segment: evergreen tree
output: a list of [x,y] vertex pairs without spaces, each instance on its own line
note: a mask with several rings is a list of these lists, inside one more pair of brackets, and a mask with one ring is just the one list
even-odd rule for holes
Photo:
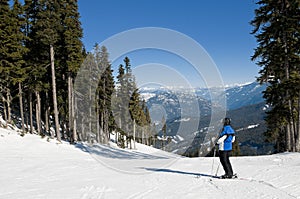
[[[67,0],[63,1],[60,1],[60,16],[63,27],[59,34],[61,35],[59,39],[60,47],[59,54],[60,52],[60,57],[61,73],[67,75],[67,83],[63,79],[61,83],[62,87],[60,91],[61,95],[68,96],[62,99],[60,105],[65,112],[68,112],[68,124],[69,128],[66,130],[70,131],[68,134],[71,140],[77,140],[76,131],[75,119],[74,96],[73,89],[74,79],[76,74],[82,63],[83,59],[83,45],[81,41],[83,34],[80,21],[79,20],[80,16],[78,10],[78,5],[77,0]],[[68,102],[66,103],[65,99],[68,99]]]
[[151,142],[153,138],[153,135],[156,133],[152,131],[151,122],[150,112],[146,104],[145,100],[143,100],[142,103],[142,109],[144,117],[143,126],[146,136],[146,140],[145,140],[147,145],[151,145]]
[[142,102],[138,89],[136,85],[135,79],[131,69],[130,59],[126,56],[123,61],[124,61],[125,67],[121,64],[119,67],[119,73],[117,77],[116,94],[114,100],[113,110],[115,118],[115,123],[119,128],[117,129],[120,134],[119,141],[122,147],[122,140],[126,134],[127,143],[131,144],[132,138],[134,141],[151,144],[148,140],[150,131],[150,116],[149,111],[145,107],[145,103]]
[[100,136],[101,138],[100,142],[103,143],[107,144],[109,140],[110,136],[110,134],[114,128],[114,120],[112,116],[112,95],[114,92],[114,82],[112,72],[111,65],[109,61],[109,55],[106,47],[102,45],[101,50],[98,44],[96,44],[94,49],[96,62],[97,62],[98,69],[100,73],[99,77],[98,92],[98,100],[99,114],[100,130],[102,131]]
[[300,84],[299,78],[300,74],[300,51],[299,47],[300,35],[300,28],[299,24],[300,18],[300,4],[299,0],[261,0],[257,3],[260,7],[255,10],[256,17],[250,22],[254,27],[253,33],[257,39],[258,45],[251,60],[260,60],[256,63],[262,67],[258,81],[262,82],[268,82],[268,87],[264,93],[264,97],[266,98],[266,102],[272,106],[272,111],[268,112],[266,120],[268,127],[266,134],[271,142],[275,140],[278,152],[285,151],[300,151],[300,119],[299,115],[300,107],[300,91],[296,85]]
[[233,156],[237,156],[241,155],[241,153],[238,140],[236,139],[234,143],[232,145],[232,154]]
[[118,70],[117,80],[116,85],[116,92],[114,96],[113,94],[113,103],[112,108],[113,106],[113,112],[116,124],[116,137],[117,143],[120,147],[124,148],[125,146],[124,142],[125,144],[124,138],[126,130],[125,129],[125,125],[126,121],[125,120],[127,111],[126,106],[127,108],[126,104],[128,100],[126,97],[125,82],[125,77],[124,79],[125,73],[124,65],[120,64]]
[[[58,45],[59,36],[59,32],[62,28],[60,18],[60,9],[58,1],[54,0],[49,1],[47,0],[39,0],[33,9],[34,9],[37,17],[33,21],[31,34],[32,48],[31,52],[32,54],[32,61],[37,67],[32,72],[35,79],[35,86],[34,91],[36,94],[37,102],[36,115],[38,127],[38,132],[41,133],[41,116],[42,106],[40,101],[41,99],[41,92],[49,93],[46,89],[49,89],[50,81],[52,85],[53,106],[55,125],[55,129],[58,141],[62,140],[61,139],[57,101],[56,82],[55,63],[54,56],[58,57],[54,52]],[[50,73],[52,78],[51,80],[47,77],[51,76],[45,73]]]
[[25,67],[25,63],[24,58],[27,51],[27,49],[25,45],[24,44],[26,39],[25,35],[23,31],[25,27],[24,10],[23,12],[22,6],[19,2],[18,0],[14,0],[14,2],[11,14],[11,22],[12,20],[11,27],[13,32],[12,36],[11,34],[12,39],[10,43],[10,54],[12,62],[12,73],[11,77],[14,85],[16,84],[18,85],[19,95],[19,104],[21,120],[22,132],[25,133],[25,128],[23,108],[23,90],[22,85],[28,77],[28,71],[29,69]]
[[88,53],[79,72],[76,77],[75,86],[76,90],[74,91],[75,97],[75,102],[77,122],[78,126],[77,127],[79,136],[79,140],[84,141],[90,141],[91,134],[92,132],[96,133],[97,125],[97,120],[94,116],[97,109],[97,105],[91,102],[96,98],[96,93],[92,92],[97,90],[97,88],[99,77],[99,72],[95,58],[94,54]]
[[[139,127],[144,124],[143,123],[142,119],[143,115],[142,111],[140,107],[140,97],[137,89],[135,90],[134,90],[131,96],[129,103],[129,110],[131,117],[131,123],[133,126],[133,133],[130,134],[130,138],[131,140],[132,138],[135,145],[136,138],[136,134],[137,126],[139,126]],[[143,136],[139,136],[139,137],[143,139]],[[135,146],[134,147],[135,149]]]
[[[30,50],[27,54],[25,59],[27,64],[30,69],[29,77],[31,77],[28,82],[29,93],[28,100],[29,101],[31,132],[33,132],[33,114],[35,110],[36,125],[38,134],[42,134],[42,114],[41,116],[42,108],[42,99],[43,93],[48,93],[50,89],[50,80],[48,75],[50,67],[49,47],[44,42],[44,37],[43,33],[40,32],[44,30],[46,22],[50,19],[44,14],[46,8],[42,1],[38,0],[32,1],[25,1],[24,7],[25,11],[26,25],[26,34],[29,38],[26,42],[26,47]],[[44,34],[47,34],[45,31]]]
[[1,96],[4,107],[4,114],[6,122],[10,123],[11,121],[11,103],[12,99],[10,90],[12,82],[11,81],[12,64],[11,61],[11,50],[10,46],[12,42],[13,28],[12,30],[11,23],[12,25],[11,11],[9,7],[9,1],[7,0],[1,0],[0,3],[0,58],[0,73],[1,77],[0,78]]
[[0,53],[1,65],[0,63],[1,78],[0,78],[2,101],[8,105],[4,107],[5,118],[10,124],[11,120],[11,104],[14,97],[11,90],[19,89],[19,101],[20,113],[22,124],[22,129],[23,133],[25,132],[24,121],[22,91],[22,84],[26,78],[26,68],[24,68],[24,55],[27,49],[24,45],[25,37],[22,31],[24,27],[25,21],[24,23],[23,12],[22,7],[18,0],[14,0],[12,9],[9,8],[8,1],[1,1],[0,20],[1,18],[1,42]]

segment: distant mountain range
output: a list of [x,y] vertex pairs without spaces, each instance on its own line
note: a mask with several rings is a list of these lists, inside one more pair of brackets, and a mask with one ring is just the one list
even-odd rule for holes
[[[155,121],[160,122],[162,118],[160,117],[164,114],[167,120],[172,120],[180,118],[189,117],[209,116],[211,112],[211,108],[218,108],[218,104],[212,104],[211,99],[211,95],[215,95],[213,87],[212,89],[204,88],[187,89],[149,88],[141,89],[140,92],[142,97],[146,102],[149,109]],[[266,85],[261,85],[256,82],[243,85],[230,87],[225,90],[226,98],[226,106],[226,110],[232,110],[240,108],[245,106],[262,103],[264,101],[262,92],[266,89]],[[214,96],[217,98],[219,96]]]
[[262,91],[263,92],[266,88],[266,84],[260,85],[259,83],[255,82],[250,84],[239,86],[233,87],[226,90],[227,106],[228,110],[231,110],[243,107],[244,106],[252,105],[264,102],[263,95]]
[[[209,129],[210,117],[212,108],[219,109],[223,108],[217,104],[212,104],[210,96],[213,95],[213,89],[202,88],[192,89],[148,89],[141,89],[141,96],[145,99],[151,115],[152,120],[156,125],[158,132],[161,128],[162,115],[166,118],[167,127],[168,145],[167,150],[172,151],[179,154],[183,154],[189,156],[197,156],[201,143]],[[255,82],[249,84],[230,87],[225,90],[227,106],[226,115],[232,118],[233,126],[236,131],[242,155],[268,154],[273,152],[272,144],[266,142],[263,134],[266,129],[264,120],[266,108],[262,93],[266,87]],[[157,143],[156,147],[160,147],[162,143]],[[159,132],[160,139],[162,139],[162,132]],[[198,125],[198,129],[193,128],[195,124]],[[216,134],[220,131],[215,129]]]

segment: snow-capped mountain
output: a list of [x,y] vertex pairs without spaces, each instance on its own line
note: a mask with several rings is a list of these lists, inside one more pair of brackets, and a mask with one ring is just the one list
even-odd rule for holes
[[[197,98],[200,103],[205,103],[209,106],[211,106],[211,95],[218,95],[218,92],[213,92],[216,90],[213,88],[188,88],[183,89],[183,88],[178,89],[174,88],[172,89],[168,88],[143,88],[140,89],[142,97],[147,102],[149,102],[148,105],[155,103],[159,104],[162,103],[167,105],[170,99],[181,98],[188,103],[193,99]],[[230,86],[226,87],[225,90],[227,106],[227,110],[231,110],[246,106],[260,103],[264,101],[262,92],[266,89],[266,84],[261,85],[256,82],[250,83]]]
[[212,108],[217,109],[225,109],[229,111],[240,108],[246,106],[262,103],[264,102],[262,91],[263,92],[267,86],[261,85],[256,82],[253,83],[230,87],[227,88],[224,92],[226,95],[226,107],[211,102],[211,95],[215,95],[214,97],[218,98],[216,95],[221,92],[215,92],[214,88],[209,89],[207,88],[178,89],[162,88],[144,88],[140,89],[141,97],[146,101],[147,105],[150,110],[151,117],[153,122],[159,124],[162,120],[163,115],[167,121],[174,121],[179,119],[183,119],[205,117],[211,115]]
[[248,84],[234,87],[226,89],[227,109],[231,110],[239,108],[246,106],[260,103],[264,101],[262,92],[266,89],[266,85],[265,84],[261,85],[256,82]]
[[210,101],[206,99],[201,97],[189,90],[184,91],[178,90],[158,89],[160,90],[147,90],[146,93],[143,89],[141,92],[141,95],[146,102],[151,114],[152,121],[160,122],[162,119],[162,115],[164,115],[166,120],[175,120],[180,118],[199,117],[200,115],[205,116],[209,115],[211,111],[211,105]]
[[[163,88],[157,89],[149,89],[141,90],[141,96],[146,100],[151,116],[152,120],[157,126],[157,130],[160,131],[162,126],[161,122],[164,115],[167,126],[167,137],[164,139],[169,140],[169,150],[180,154],[184,154],[190,156],[196,155],[197,151],[209,129],[215,127],[210,125],[210,117],[212,108],[218,110],[222,107],[211,103],[210,96],[215,94],[213,89],[202,88],[192,89],[180,89],[172,90]],[[254,82],[254,83],[229,87],[225,89],[227,104],[227,115],[233,119],[236,128],[239,130],[240,138],[239,142],[244,154],[263,154],[270,153],[272,149],[271,145],[264,142],[265,139],[249,140],[249,136],[242,135],[251,132],[258,137],[262,137],[266,127],[264,123],[265,112],[267,109],[264,102],[262,91],[267,87]],[[162,138],[162,132],[159,132],[159,136]],[[218,133],[218,129],[214,129],[215,132]],[[157,147],[161,147],[160,142]],[[195,129],[195,125],[199,126]]]

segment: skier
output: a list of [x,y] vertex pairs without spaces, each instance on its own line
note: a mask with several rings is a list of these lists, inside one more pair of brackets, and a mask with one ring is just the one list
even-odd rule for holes
[[220,161],[222,165],[225,172],[225,175],[221,176],[221,178],[232,178],[236,176],[232,174],[234,173],[233,172],[231,164],[229,158],[231,155],[232,148],[232,144],[235,140],[235,133],[232,127],[230,126],[231,122],[230,118],[225,118],[224,121],[224,125],[221,133],[217,142],[217,143],[219,146],[219,155]]

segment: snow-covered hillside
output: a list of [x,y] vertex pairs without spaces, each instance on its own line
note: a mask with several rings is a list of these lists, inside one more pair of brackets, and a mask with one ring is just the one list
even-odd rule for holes
[[241,108],[241,107],[250,105],[257,104],[264,102],[263,95],[262,91],[266,90],[266,84],[261,85],[257,82],[253,82],[253,83],[237,86],[230,88],[226,89],[227,106],[228,110],[231,110]]
[[[91,147],[83,144],[71,145],[67,143],[58,144],[55,140],[42,139],[38,136],[27,134],[23,137],[14,131],[0,128],[0,169],[1,173],[0,184],[0,198],[11,199],[21,198],[25,199],[44,198],[85,199],[114,198],[119,199],[160,198],[180,199],[193,198],[256,198],[300,198],[300,153],[287,153],[268,156],[246,157],[231,157],[234,170],[239,174],[240,179],[223,180],[211,178],[211,174],[216,172],[219,162],[217,158],[183,158],[149,147],[138,145],[136,150],[120,149],[111,144],[111,146],[104,146],[98,145]],[[221,167],[218,174],[223,174]]]
[[[211,95],[215,95],[218,100],[220,93],[220,88],[184,88],[186,89],[172,88],[168,89],[164,88],[141,88],[140,90],[142,98],[147,102],[148,106],[151,106],[151,104],[166,104],[168,109],[176,110],[178,105],[173,103],[169,103],[168,99],[174,99],[179,98],[183,100],[187,104],[194,100],[198,100],[201,105],[205,108],[209,110],[210,107]],[[257,82],[250,83],[230,86],[225,88],[227,107],[228,110],[233,110],[245,106],[262,103],[264,101],[262,92],[266,89],[266,84],[261,85]],[[174,116],[179,117],[179,114]]]

